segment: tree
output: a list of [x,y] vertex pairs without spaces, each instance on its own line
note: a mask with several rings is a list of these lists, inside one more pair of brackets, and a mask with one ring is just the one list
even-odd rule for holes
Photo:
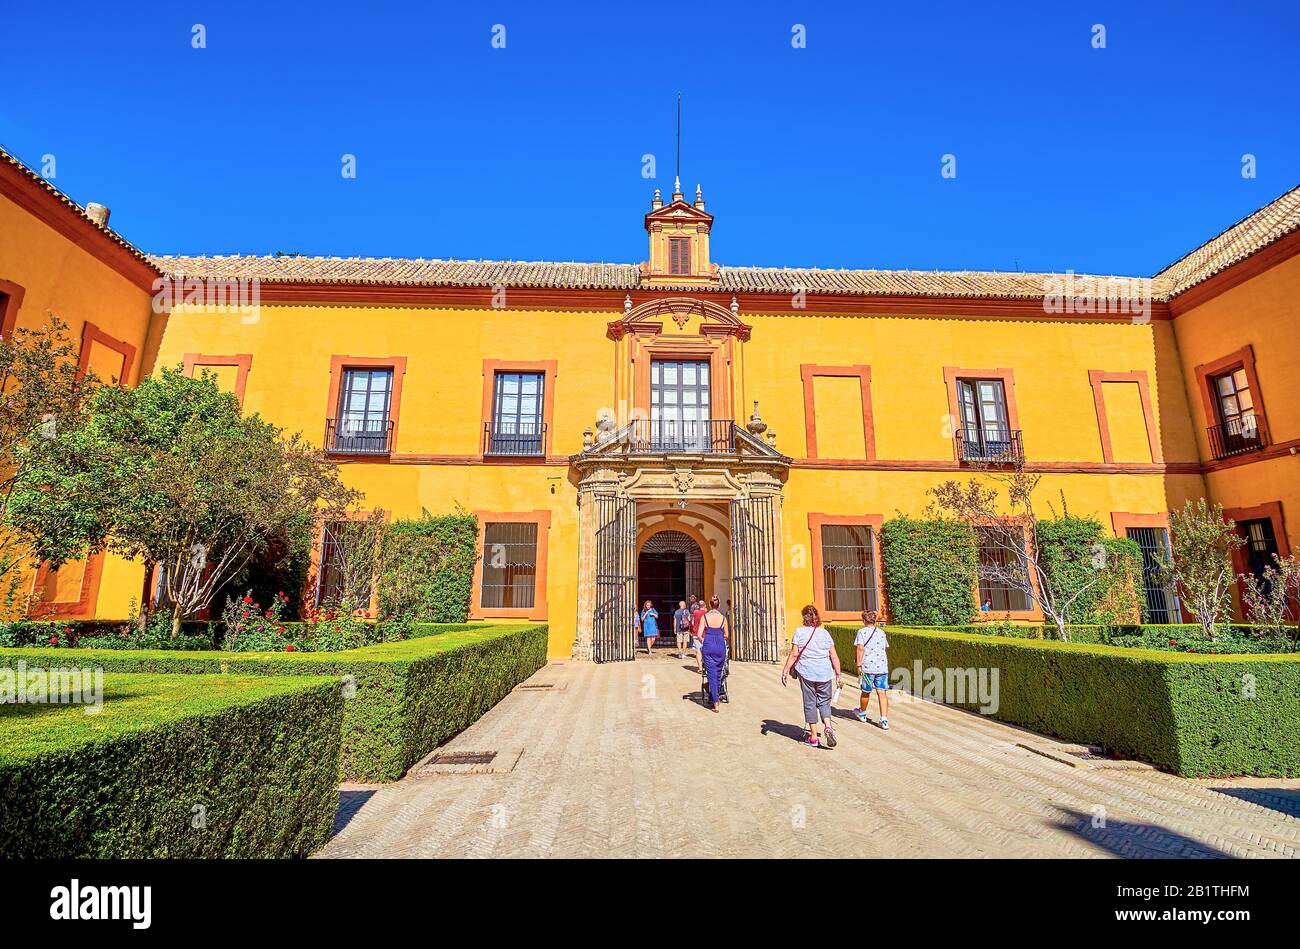
[[27,472],[10,500],[15,518],[24,528],[45,539],[41,555],[52,561],[74,554],[50,538],[60,525],[78,523],[93,544],[161,568],[161,603],[171,609],[173,635],[177,635],[182,618],[194,615],[209,605],[214,594],[272,541],[311,527],[319,517],[337,516],[360,496],[340,482],[337,468],[296,434],[288,436],[256,415],[242,417],[237,398],[219,390],[212,376],[189,379],[178,369],[166,369],[132,389],[105,386],[96,393],[85,421],[29,446]]
[[1233,522],[1224,520],[1222,505],[1210,505],[1202,498],[1195,502],[1188,500],[1182,509],[1170,514],[1170,551],[1161,555],[1161,571],[1165,581],[1176,585],[1184,602],[1197,619],[1206,637],[1213,640],[1219,616],[1230,609],[1232,586],[1234,580],[1233,553],[1246,542],[1235,530]]
[[1249,573],[1239,575],[1242,582],[1242,602],[1246,615],[1256,626],[1268,629],[1274,636],[1286,636],[1288,620],[1293,622],[1291,636],[1300,646],[1300,561],[1293,555],[1281,558],[1274,555],[1274,564],[1265,565],[1261,576]]
[[[1104,591],[1121,582],[1131,566],[1126,557],[1110,557],[1105,546],[1098,542],[1085,546],[1051,544],[1052,524],[1071,520],[1062,495],[1062,516],[1052,521],[1041,521],[1036,514],[1034,495],[1042,477],[1027,473],[1020,463],[1008,468],[989,466],[983,476],[963,484],[952,479],[931,490],[939,511],[970,527],[986,555],[980,558],[979,577],[984,581],[1022,592],[1029,603],[1037,602],[1047,619],[1055,625],[1059,640],[1069,641],[1069,625],[1088,611]],[[1007,495],[1003,505],[998,487],[984,483],[986,479],[1003,486]]]
[[11,502],[16,488],[27,480],[32,446],[84,421],[86,404],[98,386],[93,374],[77,372],[77,349],[66,334],[67,325],[52,313],[47,313],[47,322],[37,329],[16,329],[8,338],[0,338],[0,457],[0,602],[10,602],[16,592],[20,573],[38,563],[41,551],[53,554],[54,561],[61,564],[72,552],[86,548],[90,540],[82,523],[75,519],[55,525],[51,536],[35,535],[11,516]]
[[453,514],[435,517],[424,511],[419,519],[400,521],[386,526],[383,535],[378,573],[379,606],[385,617],[399,615],[418,622],[464,622],[467,617],[477,552],[478,521],[474,514],[459,509]]

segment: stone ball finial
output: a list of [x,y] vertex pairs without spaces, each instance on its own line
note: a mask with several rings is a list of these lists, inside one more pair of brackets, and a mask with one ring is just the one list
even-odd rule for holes
[[768,428],[767,424],[761,418],[758,408],[758,400],[754,400],[754,406],[753,413],[746,427],[749,432],[757,437],[762,435]]
[[596,427],[596,444],[603,445],[615,436],[617,429],[617,422],[613,410],[608,408],[603,408],[597,412]]
[[776,449],[776,434],[774,430],[769,430],[767,433],[767,440],[769,447]]
[[628,295],[625,296],[624,305],[624,309],[625,313],[629,313],[633,306],[633,303],[629,293]]
[[584,428],[582,443],[584,451],[589,450],[594,446],[594,435],[591,427]]
[[737,297],[733,294],[732,300],[730,304],[730,309],[733,315],[737,315],[739,308]]

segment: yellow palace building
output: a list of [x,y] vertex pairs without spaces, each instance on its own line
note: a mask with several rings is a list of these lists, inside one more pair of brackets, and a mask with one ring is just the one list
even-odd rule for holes
[[[701,194],[655,194],[641,220],[647,239],[645,263],[613,264],[396,259],[145,256],[108,226],[106,208],[77,205],[15,159],[0,155],[0,334],[59,315],[81,342],[81,363],[128,386],[163,364],[214,372],[250,412],[319,440],[369,506],[396,519],[463,509],[477,513],[485,556],[477,567],[470,615],[478,620],[546,620],[553,656],[629,659],[631,604],[652,597],[663,610],[689,591],[731,600],[737,658],[774,659],[801,605],[814,601],[828,618],[852,618],[864,607],[888,609],[877,533],[896,513],[922,515],[930,488],[991,461],[1018,458],[1044,477],[1041,491],[1152,550],[1167,542],[1167,511],[1201,495],[1222,503],[1247,538],[1243,571],[1300,542],[1300,406],[1287,397],[1300,373],[1296,325],[1300,294],[1300,189],[1292,190],[1150,278],[1099,278],[1070,274],[788,269],[719,266],[714,260],[712,217]],[[143,568],[107,555],[32,575],[43,616],[122,619],[143,594]],[[1004,589],[971,590],[1000,616],[1035,619],[1033,605]],[[1152,619],[1177,620],[1178,604],[1154,583],[1146,590]]]

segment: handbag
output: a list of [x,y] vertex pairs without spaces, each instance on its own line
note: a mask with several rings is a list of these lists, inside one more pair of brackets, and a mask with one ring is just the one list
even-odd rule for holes
[[818,627],[814,627],[811,632],[807,642],[800,648],[797,658],[791,663],[789,676],[797,682],[800,678],[796,668],[798,662],[802,659],[802,655],[811,641],[816,632]]

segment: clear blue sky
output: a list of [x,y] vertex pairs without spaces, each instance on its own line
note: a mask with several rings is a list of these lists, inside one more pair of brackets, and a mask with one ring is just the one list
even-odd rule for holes
[[[1300,181],[1300,101],[1293,72],[1300,61],[1300,14],[1295,3],[870,3],[796,2],[615,4],[320,2],[51,3],[11,3],[3,16],[5,78],[0,106],[0,142],[34,167],[47,152],[57,157],[57,185],[76,200],[108,203],[115,227],[148,253],[247,253],[639,261],[646,255],[641,219],[655,185],[672,190],[675,93],[684,95],[683,185],[702,183],[715,221],[714,259],[732,265],[1091,271],[1148,275]],[[658,156],[657,182],[640,176],[645,152]],[[1257,156],[1258,178],[1242,179],[1242,154]],[[343,153],[357,155],[357,179],[340,175]],[[957,156],[957,179],[939,175],[944,153]],[[194,23],[206,25],[207,49],[190,46]],[[1107,49],[1090,46],[1095,22],[1107,27]],[[793,24],[806,25],[807,49],[791,47]],[[496,23],[506,25],[506,49],[490,46]]]

